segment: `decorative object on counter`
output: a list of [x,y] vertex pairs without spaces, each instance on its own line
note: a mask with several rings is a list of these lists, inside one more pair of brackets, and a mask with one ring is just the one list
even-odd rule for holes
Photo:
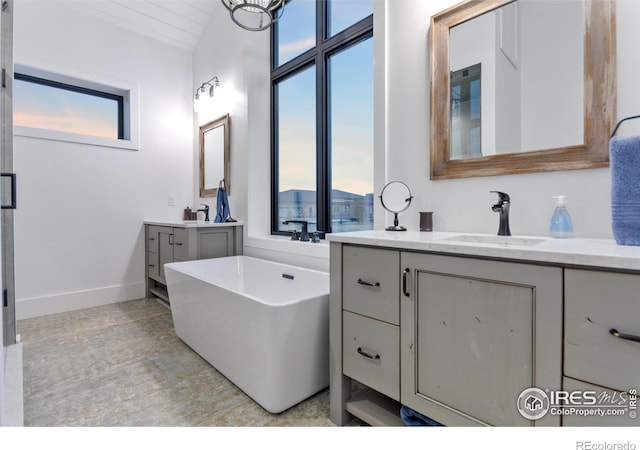
[[242,28],[249,31],[260,31],[268,29],[271,25],[282,17],[286,2],[283,0],[222,0],[222,3],[230,13],[232,21]]
[[573,236],[573,227],[571,218],[565,204],[565,196],[562,195],[552,197],[558,201],[550,222],[549,229],[550,234],[555,238],[569,238]]
[[640,136],[622,137],[615,137],[616,132],[622,123],[627,120],[640,118],[640,116],[632,116],[621,120],[616,126],[611,136],[609,145],[611,178],[611,194],[612,228],[614,237],[618,245],[640,245]]
[[499,201],[492,206],[492,211],[500,213],[500,219],[498,232],[498,236],[511,236],[509,221],[510,195],[499,191],[489,191],[493,193],[497,193],[499,197]]
[[398,218],[398,214],[409,208],[413,197],[409,188],[405,183],[398,181],[392,181],[385,185],[379,197],[382,205],[384,209],[394,214],[394,225],[384,229],[390,231],[406,231],[405,227],[399,225]]
[[192,211],[190,207],[186,207],[183,214],[183,220],[188,221],[192,220]]
[[419,213],[420,217],[420,231],[424,231],[429,232],[433,231],[433,212],[421,212]]
[[225,180],[221,179],[217,191],[217,197],[216,216],[214,222],[218,223],[227,222],[236,222],[236,220],[230,217],[230,210],[227,193],[225,186]]

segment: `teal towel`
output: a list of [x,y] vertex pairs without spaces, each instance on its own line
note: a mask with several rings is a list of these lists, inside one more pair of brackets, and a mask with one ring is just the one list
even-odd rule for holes
[[640,245],[640,136],[632,137],[612,137],[610,141],[611,198],[612,218],[612,229],[615,240],[620,245]]

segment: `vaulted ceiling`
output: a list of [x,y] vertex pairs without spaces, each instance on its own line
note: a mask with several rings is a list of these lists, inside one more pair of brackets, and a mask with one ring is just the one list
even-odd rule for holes
[[223,14],[228,14],[218,0],[73,0],[77,6],[86,12],[107,21],[169,44],[188,50],[193,50],[203,31],[214,13]]

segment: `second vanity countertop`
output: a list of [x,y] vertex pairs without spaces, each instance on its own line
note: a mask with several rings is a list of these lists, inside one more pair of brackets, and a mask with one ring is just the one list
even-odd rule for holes
[[509,237],[459,232],[434,232],[369,230],[326,235],[329,241],[362,245],[419,251],[434,252],[445,254],[474,256],[573,266],[583,266],[624,270],[640,271],[640,246],[627,246],[617,245],[614,239],[601,239],[579,238],[561,239],[537,236],[513,236]]
[[202,221],[168,221],[145,221],[144,224],[148,225],[165,226],[183,228],[196,228],[219,227],[225,227],[242,226],[242,222],[228,222],[216,223],[212,220],[208,222]]

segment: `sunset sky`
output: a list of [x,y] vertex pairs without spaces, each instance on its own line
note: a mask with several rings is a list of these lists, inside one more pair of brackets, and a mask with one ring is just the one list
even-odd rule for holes
[[[373,40],[370,39],[331,57],[329,61],[330,87],[331,142],[332,156],[332,188],[362,195],[373,192]],[[315,69],[311,68],[281,83],[279,88],[280,134],[280,192],[290,189],[316,190],[315,163]],[[302,0],[289,3],[286,8],[285,15],[279,25],[279,46],[278,57],[280,65],[315,45],[315,2]],[[333,2],[331,12],[331,33],[338,32],[370,14],[373,6],[371,0],[343,0]],[[308,24],[308,28],[302,28],[299,24]]]
[[73,133],[105,137],[118,139],[117,115],[117,101],[51,87],[21,80],[14,80],[14,113],[13,117],[15,126],[22,126],[55,130]]

